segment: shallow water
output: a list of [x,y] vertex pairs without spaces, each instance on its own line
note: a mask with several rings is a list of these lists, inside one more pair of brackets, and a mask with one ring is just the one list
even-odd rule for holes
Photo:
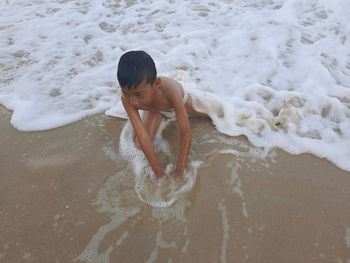
[[[131,49],[144,49],[154,57],[160,74],[173,77],[181,82],[185,88],[201,96],[211,105],[210,114],[219,132],[236,136],[244,133],[255,146],[262,147],[278,146],[291,153],[310,152],[320,157],[328,159],[343,169],[350,170],[349,158],[350,154],[350,46],[349,42],[350,6],[346,0],[327,1],[323,0],[303,1],[299,0],[239,1],[188,1],[179,3],[174,1],[119,1],[115,0],[93,1],[74,0],[70,1],[13,1],[0,2],[0,70],[1,74],[0,103],[13,111],[11,122],[18,130],[29,131],[50,129],[80,120],[86,116],[105,111],[118,103],[120,92],[116,83],[116,65],[121,54]],[[221,104],[219,114],[215,105],[218,99]],[[217,98],[216,102],[211,103],[211,98]]]
[[[118,254],[124,260],[132,262],[136,261],[143,262],[173,262],[191,261],[190,256],[197,248],[193,251],[196,236],[192,232],[194,226],[190,213],[191,209],[196,209],[198,186],[197,172],[199,167],[205,168],[220,160],[225,165],[216,173],[208,172],[214,176],[228,176],[219,180],[220,182],[225,181],[227,185],[216,193],[217,189],[209,189],[216,194],[209,194],[213,199],[208,200],[216,211],[213,219],[207,218],[202,222],[209,226],[213,226],[216,231],[223,232],[221,236],[217,236],[219,244],[215,245],[214,261],[227,262],[229,256],[231,232],[230,225],[233,219],[228,209],[232,211],[232,205],[237,206],[234,210],[238,217],[249,219],[249,214],[245,197],[242,187],[242,182],[240,171],[249,169],[253,170],[267,169],[274,160],[276,153],[268,149],[252,147],[246,140],[226,137],[209,127],[208,123],[201,122],[194,126],[193,133],[195,138],[190,157],[190,161],[185,176],[176,180],[170,177],[166,177],[159,180],[154,178],[142,153],[135,153],[136,148],[130,150],[131,144],[127,142],[130,157],[125,154],[125,150],[121,144],[119,154],[130,160],[129,165],[108,178],[94,203],[98,208],[98,212],[111,214],[110,222],[100,227],[84,250],[75,260],[87,262],[108,262]],[[123,242],[129,238],[142,240],[141,243],[146,242],[142,237],[135,237],[141,234],[133,231],[140,225],[148,225],[152,229],[155,223],[158,230],[150,235],[153,248],[150,254],[137,253],[137,259],[130,255],[129,247],[123,252]],[[171,145],[167,145],[173,152],[172,157],[178,153],[176,142],[177,141],[174,124],[170,124],[164,131],[165,140],[170,138]],[[106,247],[102,244],[109,234],[117,231],[120,226],[123,230],[117,241]],[[130,126],[127,122],[120,136],[130,135]],[[114,160],[119,153],[110,148],[107,155]],[[169,152],[169,148],[163,152],[160,148],[159,157]],[[175,161],[164,158],[162,165]],[[253,230],[249,226],[247,234],[251,234]],[[126,223],[134,218],[133,224]],[[253,166],[249,163],[246,159],[251,159]],[[199,216],[205,216],[201,210]],[[210,131],[203,134],[203,129]],[[150,247],[143,243],[141,246]],[[202,262],[210,262],[206,259]],[[159,144],[164,145],[165,141]],[[158,141],[163,139],[158,137]],[[234,200],[238,201],[235,205]]]
[[[234,138],[219,133],[208,120],[191,119],[194,137],[190,160],[192,165],[199,161],[202,165],[196,170],[189,165],[189,176],[196,176],[189,190],[179,191],[171,205],[167,206],[169,192],[187,185],[186,180],[175,181],[170,178],[158,184],[145,174],[142,180],[135,176],[133,161],[128,160],[120,149],[120,138],[127,129],[125,121],[98,115],[64,127],[43,132],[20,132],[9,125],[10,113],[0,107],[0,147],[7,151],[0,151],[0,214],[2,219],[0,223],[0,260],[5,263],[22,262],[104,262],[301,262],[346,262],[350,259],[349,252],[349,174],[327,162],[308,154],[293,156],[279,150],[254,147],[243,137]],[[163,137],[168,146],[160,149],[159,153],[170,151],[178,154],[178,134],[173,122],[164,128]],[[162,158],[162,164],[167,164],[172,157]],[[138,179],[142,188],[137,190]],[[158,188],[163,195],[156,195]]]

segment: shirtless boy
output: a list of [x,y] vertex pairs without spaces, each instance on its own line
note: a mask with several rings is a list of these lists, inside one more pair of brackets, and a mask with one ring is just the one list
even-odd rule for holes
[[[171,176],[183,176],[186,167],[192,139],[188,116],[207,116],[206,114],[200,113],[193,109],[191,96],[185,92],[180,83],[169,78],[163,77],[158,77],[153,59],[145,51],[131,51],[122,55],[118,64],[118,71],[117,76],[123,94],[121,98],[122,103],[128,115],[134,130],[134,134],[133,138],[136,146],[143,151],[150,164],[156,176],[160,177],[164,175],[164,171],[157,160],[153,147],[153,141],[157,131],[163,118],[175,116],[180,132],[180,137],[181,143],[177,166]],[[138,110],[144,110],[144,115],[140,116]]]

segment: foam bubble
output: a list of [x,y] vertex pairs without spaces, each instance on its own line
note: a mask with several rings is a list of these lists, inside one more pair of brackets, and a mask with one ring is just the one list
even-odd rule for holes
[[161,179],[156,179],[148,174],[138,177],[137,181],[136,191],[141,201],[146,203],[155,207],[162,207],[162,208],[171,206],[181,196],[185,193],[191,190],[194,183],[196,179],[197,173],[197,169],[199,166],[200,162],[195,163],[191,161],[188,165],[190,168],[190,170],[185,172],[184,176],[179,180],[170,177],[165,177]]
[[133,132],[132,127],[128,121],[123,129],[120,138],[120,152],[124,157],[130,161],[135,178],[135,191],[141,201],[155,207],[170,207],[178,198],[191,189],[196,179],[197,174],[197,170],[200,164],[200,161],[190,161],[188,165],[189,169],[185,171],[185,173],[181,180],[176,180],[170,177],[170,173],[173,171],[174,163],[174,159],[171,155],[168,144],[161,136],[162,131],[171,121],[164,121],[161,125],[155,139],[155,152],[164,158],[160,160],[162,165],[166,165],[165,170],[166,176],[160,179],[156,178],[147,160],[142,152],[136,148],[133,142],[132,137]]

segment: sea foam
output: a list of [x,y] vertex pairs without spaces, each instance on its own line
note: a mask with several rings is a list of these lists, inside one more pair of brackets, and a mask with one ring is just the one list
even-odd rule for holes
[[118,58],[127,50],[142,49],[151,54],[155,60],[160,74],[176,78],[195,96],[204,98],[208,112],[219,131],[232,136],[243,134],[249,138],[250,142],[259,147],[279,147],[293,154],[308,152],[328,159],[343,169],[350,171],[350,41],[350,6],[347,0],[315,0],[217,1],[113,1],[109,0],[93,1],[75,0],[69,1],[49,0],[25,1],[15,0],[0,2],[0,103],[13,111],[11,122],[17,129],[25,131],[43,130],[58,127],[110,109],[118,104],[120,93],[116,81],[116,69]]

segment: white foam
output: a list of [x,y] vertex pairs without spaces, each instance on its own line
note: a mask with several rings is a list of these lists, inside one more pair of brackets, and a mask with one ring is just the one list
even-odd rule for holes
[[350,227],[346,227],[345,242],[347,248],[350,248]]
[[219,202],[219,209],[221,213],[222,219],[223,238],[221,248],[220,262],[223,263],[227,262],[227,243],[229,239],[229,233],[230,227],[228,221],[227,209],[223,202]]
[[218,130],[229,135],[246,135],[253,144],[259,147],[280,147],[291,153],[309,152],[328,159],[343,169],[350,171],[350,65],[350,15],[350,6],[347,0],[321,0],[307,1],[299,0],[243,1],[205,0],[200,3],[193,1],[112,1],[108,0],[36,1],[31,2],[17,0],[0,2],[0,103],[13,111],[11,122],[18,130],[28,131],[55,128],[110,109],[107,114],[125,116],[118,104],[120,92],[116,84],[116,70],[118,58],[127,50],[144,49],[154,57],[160,74],[171,76],[181,81],[186,88],[197,94],[206,94],[209,111]]
[[102,225],[94,235],[83,251],[74,261],[95,262],[104,262],[108,263],[114,247],[118,247],[128,236],[128,232],[123,233],[114,246],[110,245],[105,251],[101,251],[100,247],[101,243],[109,233],[116,229],[129,218],[134,216],[140,212],[141,205],[134,191],[134,181],[130,175],[124,170],[123,170],[108,178],[104,186],[100,191],[94,204],[98,206],[98,211],[104,213],[112,214],[110,222],[104,225]]
[[247,207],[242,188],[242,183],[238,171],[241,167],[242,166],[238,163],[234,164],[232,163],[231,171],[230,176],[230,184],[233,186],[232,191],[233,193],[237,194],[240,198],[242,202],[241,204],[242,206],[242,215],[247,218],[249,217]]
[[116,245],[117,247],[121,245],[124,241],[126,238],[127,240],[129,233],[128,235],[128,231],[125,231],[122,235],[118,240],[116,243]]
[[[158,231],[156,237],[156,245],[147,261],[145,262],[148,263],[156,262],[158,255],[158,249],[160,248],[165,249],[176,248],[176,243],[175,241],[169,242],[165,241],[163,237],[163,233],[160,231]],[[171,263],[171,257],[168,261],[168,262],[170,261]]]
[[166,165],[165,172],[167,175],[160,179],[156,179],[150,166],[144,154],[139,150],[135,146],[132,139],[133,129],[128,121],[121,132],[120,141],[120,152],[126,159],[130,161],[135,179],[135,191],[141,201],[155,207],[160,207],[164,208],[170,206],[180,198],[186,192],[190,191],[196,179],[197,174],[197,170],[200,164],[200,161],[190,161],[188,165],[189,169],[185,172],[184,177],[180,180],[175,180],[169,176],[173,170],[174,164],[174,158],[169,151],[169,147],[166,141],[162,139],[161,134],[162,131],[170,121],[162,123],[156,136],[155,141],[155,151],[161,153],[157,155],[164,157],[164,161],[160,165]]

